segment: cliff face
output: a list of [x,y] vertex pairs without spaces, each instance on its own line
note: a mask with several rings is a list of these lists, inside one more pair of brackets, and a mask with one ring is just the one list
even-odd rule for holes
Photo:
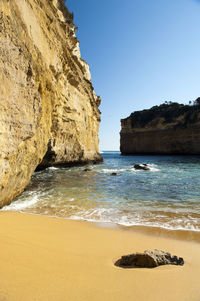
[[183,105],[175,103],[170,104],[164,104],[160,106],[156,106],[148,110],[145,110],[132,113],[128,118],[121,120],[121,125],[122,127],[120,135],[121,136],[120,143],[120,149],[123,154],[181,154],[185,155],[194,154],[200,154],[200,105],[195,106]]
[[38,165],[41,167],[62,164],[68,164],[101,160],[98,149],[98,134],[100,118],[100,112],[98,108],[101,99],[95,95],[92,84],[88,64],[80,58],[79,43],[75,35],[75,29],[72,16],[68,11],[62,0],[0,0],[0,78],[1,82],[0,93],[0,206],[10,202],[16,196],[21,193],[29,182],[32,174]]

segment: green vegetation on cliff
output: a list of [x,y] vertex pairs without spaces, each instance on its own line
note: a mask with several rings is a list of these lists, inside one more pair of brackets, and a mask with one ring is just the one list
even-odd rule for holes
[[192,104],[188,105],[180,104],[176,102],[166,102],[158,106],[153,106],[152,108],[134,112],[129,117],[123,120],[131,119],[131,127],[133,128],[144,127],[148,125],[153,122],[153,125],[155,125],[159,122],[162,121],[163,124],[172,123],[176,123],[176,127],[187,127],[187,125],[196,123],[199,119],[200,105],[200,98],[197,98]]

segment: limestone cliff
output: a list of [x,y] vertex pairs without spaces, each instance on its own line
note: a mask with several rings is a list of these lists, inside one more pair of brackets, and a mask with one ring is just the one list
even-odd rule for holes
[[121,125],[122,127],[120,135],[121,136],[120,143],[120,149],[123,154],[181,154],[185,155],[194,154],[200,154],[200,106],[198,102],[192,106],[175,103],[164,104],[159,106],[156,106],[148,110],[145,110],[132,113],[128,118],[121,120]]
[[100,112],[98,108],[100,104],[100,98],[96,96],[92,84],[88,65],[80,56],[79,43],[75,35],[75,27],[72,14],[68,12],[63,0],[0,0],[0,7],[0,133],[0,206],[10,202],[16,196],[21,193],[29,182],[32,174],[38,165],[43,166],[59,165],[101,160],[98,149],[98,134],[100,118]]

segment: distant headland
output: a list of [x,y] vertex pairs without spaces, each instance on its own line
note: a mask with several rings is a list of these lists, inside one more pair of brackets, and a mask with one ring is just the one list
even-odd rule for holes
[[173,102],[166,102],[158,106],[153,106],[152,108],[140,111],[133,112],[129,117],[121,120],[120,145],[121,153],[125,155],[132,154],[162,154],[171,155],[175,154],[188,155],[200,155],[200,98],[197,98],[194,102],[190,102],[186,105]]

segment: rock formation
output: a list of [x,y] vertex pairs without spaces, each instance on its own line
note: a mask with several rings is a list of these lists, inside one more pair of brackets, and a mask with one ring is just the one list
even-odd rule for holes
[[88,64],[80,57],[79,43],[75,35],[75,26],[73,22],[73,16],[64,5],[64,0],[0,0],[0,78],[1,82],[0,93],[0,206],[9,203],[13,198],[21,193],[28,184],[34,169],[53,165],[72,164],[101,160],[98,149],[98,134],[100,118],[100,112],[98,108],[100,104],[100,98],[96,96],[92,84]]
[[184,262],[183,258],[172,255],[170,253],[161,251],[156,249],[152,251],[147,250],[142,253],[138,253],[122,256],[115,264],[116,266],[124,268],[154,268],[163,265],[178,265],[183,266]]
[[148,164],[136,164],[133,166],[135,170],[143,170],[148,171],[151,169],[146,165]]
[[174,103],[163,104],[159,106],[152,107],[151,109],[132,113],[128,118],[121,120],[121,125],[122,127],[120,135],[121,136],[120,143],[120,147],[122,154],[175,154],[190,155],[200,154],[200,105],[197,101],[194,105],[185,105]]

